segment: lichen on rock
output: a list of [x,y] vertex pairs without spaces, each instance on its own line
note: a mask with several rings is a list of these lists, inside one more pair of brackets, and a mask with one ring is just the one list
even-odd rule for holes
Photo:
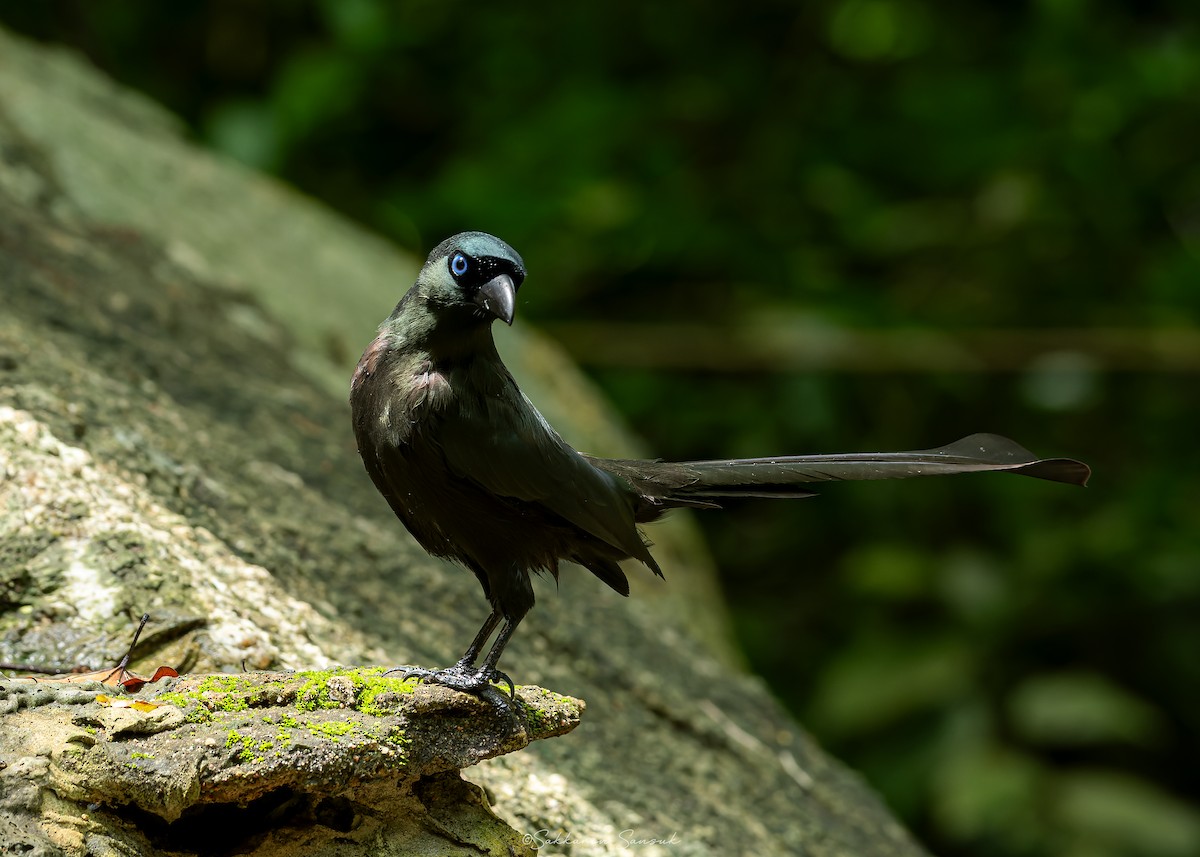
[[[21,699],[26,703],[10,706],[9,721],[0,733],[0,754],[22,768],[49,760],[28,783],[37,787],[27,798],[25,822],[49,844],[85,833],[77,819],[86,818],[86,836],[144,854],[171,851],[182,838],[202,836],[206,819],[241,828],[247,841],[261,835],[284,844],[332,813],[343,839],[338,853],[361,853],[378,836],[415,843],[425,836],[441,842],[452,828],[457,844],[491,854],[525,849],[521,835],[492,813],[457,772],[486,759],[523,748],[532,741],[564,734],[577,726],[584,706],[580,701],[532,687],[518,686],[515,701],[497,691],[482,698],[386,675],[382,668],[285,673],[266,672],[186,676],[146,686],[135,698],[150,703],[151,711],[109,704],[108,686],[22,681],[0,682],[0,700]],[[225,826],[220,835],[223,848],[237,841]],[[271,807],[270,827],[261,823],[264,807]],[[73,803],[77,813],[61,811]],[[258,843],[256,853],[271,854]]]

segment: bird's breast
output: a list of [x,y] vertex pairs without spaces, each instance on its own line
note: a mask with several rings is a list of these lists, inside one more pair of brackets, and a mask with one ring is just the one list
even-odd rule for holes
[[415,432],[436,432],[437,420],[448,412],[453,396],[453,385],[447,373],[440,371],[431,361],[424,360],[396,366],[382,377],[375,380],[377,384],[374,407],[369,410],[375,424],[372,433],[390,446],[403,449],[410,442]]
[[449,402],[453,389],[450,379],[444,372],[438,370],[431,361],[422,361],[408,377],[399,379],[398,388],[406,393],[406,410],[415,418],[427,413],[440,410]]

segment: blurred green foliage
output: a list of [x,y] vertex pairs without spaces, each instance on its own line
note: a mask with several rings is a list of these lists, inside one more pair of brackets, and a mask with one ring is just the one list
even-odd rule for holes
[[[93,0],[55,3],[0,2],[0,21],[38,37],[71,45],[183,116],[207,144],[280,176],[421,253],[451,231],[492,230],[519,248],[531,268],[520,311],[540,323],[685,322],[754,337],[756,320],[790,318],[854,329],[1164,329],[1193,335],[1200,302],[1200,22],[1190,2],[847,0],[713,4],[629,2],[524,5],[359,0],[136,3]],[[659,455],[677,458],[933,446],[979,429],[1003,432],[1045,454],[1070,454],[1093,463],[1098,475],[1087,492],[1000,477],[834,486],[806,504],[748,504],[703,518],[720,561],[741,640],[754,666],[830,748],[862,770],[935,852],[950,855],[1192,855],[1200,850],[1200,458],[1191,433],[1200,422],[1196,367],[1128,366],[1103,349],[1074,348],[1032,356],[1020,371],[983,372],[952,364],[922,375],[889,372],[715,371],[711,354],[681,355],[676,369],[601,364],[590,368]]]

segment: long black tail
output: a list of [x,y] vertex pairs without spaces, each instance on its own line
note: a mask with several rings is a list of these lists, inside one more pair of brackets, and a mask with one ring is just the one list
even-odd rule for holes
[[887,453],[851,453],[687,462],[592,459],[595,465],[629,481],[646,499],[645,520],[658,516],[664,509],[677,506],[709,507],[726,498],[791,498],[811,496],[815,493],[801,486],[812,482],[889,479],[977,472],[1005,472],[1084,486],[1090,475],[1090,468],[1082,462],[1064,458],[1040,459],[1010,439],[992,434],[975,434],[945,446],[927,450]]

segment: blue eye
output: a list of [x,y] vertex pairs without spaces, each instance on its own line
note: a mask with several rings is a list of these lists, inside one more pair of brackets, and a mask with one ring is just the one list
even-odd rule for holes
[[458,253],[453,256],[450,263],[450,270],[456,277],[461,276],[466,273],[469,267],[468,259],[465,255]]

